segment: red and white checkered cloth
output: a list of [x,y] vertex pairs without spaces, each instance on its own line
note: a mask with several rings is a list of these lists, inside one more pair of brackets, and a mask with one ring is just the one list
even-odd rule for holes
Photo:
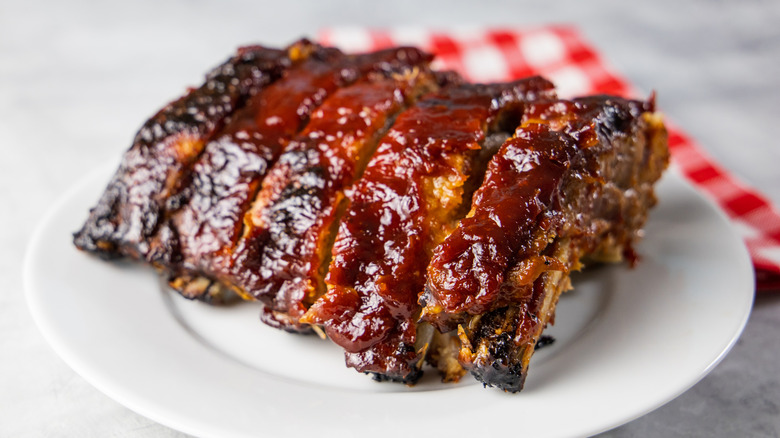
[[[611,70],[598,53],[575,28],[567,26],[547,26],[537,28],[515,29],[473,29],[454,31],[436,31],[410,28],[385,30],[350,27],[327,29],[320,32],[319,39],[323,44],[337,46],[348,52],[361,52],[399,45],[413,45],[435,54],[437,69],[454,69],[473,82],[506,81],[532,75],[543,75],[555,83],[560,96],[565,97],[602,93],[636,97],[636,91],[625,79]],[[744,239],[754,264],[758,290],[780,289],[780,215],[762,195],[739,181],[716,163],[691,139],[673,124],[667,122],[673,162],[690,181],[724,210]]]

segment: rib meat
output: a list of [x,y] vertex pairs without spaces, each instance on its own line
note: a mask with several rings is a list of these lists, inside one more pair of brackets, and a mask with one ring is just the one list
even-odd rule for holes
[[353,192],[350,205],[340,226],[327,279],[328,293],[309,310],[302,321],[323,325],[328,336],[346,350],[347,364],[359,371],[375,373],[379,378],[412,382],[417,379],[423,353],[416,348],[417,338],[418,296],[425,282],[424,271],[432,249],[456,223],[465,200],[467,206],[470,194],[466,182],[480,177],[480,157],[485,158],[483,147],[489,137],[513,130],[518,123],[524,103],[541,97],[553,98],[553,85],[542,78],[531,78],[512,83],[487,85],[460,84],[452,86],[424,99],[401,115],[383,140]]
[[653,101],[641,102],[603,96],[530,104],[514,137],[505,143],[490,162],[483,186],[476,192],[470,213],[435,251],[428,269],[428,281],[420,301],[425,304],[424,319],[444,332],[457,326],[462,344],[459,356],[461,363],[483,382],[513,392],[522,389],[529,361],[542,330],[551,321],[559,294],[569,287],[569,272],[580,268],[583,257],[606,261],[635,260],[634,245],[638,239],[649,209],[655,202],[653,185],[668,163],[665,129],[654,111]]

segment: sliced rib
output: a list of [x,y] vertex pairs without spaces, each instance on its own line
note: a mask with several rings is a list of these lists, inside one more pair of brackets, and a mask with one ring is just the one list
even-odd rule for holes
[[321,324],[330,338],[345,349],[347,365],[360,371],[374,373],[377,378],[413,382],[419,377],[422,354],[419,350],[416,321],[419,315],[418,296],[425,282],[425,271],[432,248],[452,229],[462,215],[470,195],[468,187],[481,178],[480,161],[486,161],[489,156],[484,147],[489,138],[502,135],[501,142],[518,125],[524,102],[554,97],[553,85],[542,78],[531,78],[512,83],[485,85],[458,84],[424,99],[401,115],[380,144],[361,179],[354,188],[350,204],[339,229],[327,278],[328,293],[314,304],[302,320],[308,323]]
[[531,355],[544,327],[552,320],[556,303],[561,292],[569,287],[569,272],[580,268],[584,256],[603,261],[635,260],[634,245],[638,240],[649,209],[655,202],[653,185],[667,165],[668,155],[665,130],[652,102],[640,102],[604,96],[530,105],[515,136],[504,144],[491,161],[483,185],[476,191],[470,213],[435,251],[428,269],[428,280],[422,300],[425,304],[424,319],[445,331],[457,326],[462,345],[459,356],[462,365],[484,383],[514,392],[522,389]]

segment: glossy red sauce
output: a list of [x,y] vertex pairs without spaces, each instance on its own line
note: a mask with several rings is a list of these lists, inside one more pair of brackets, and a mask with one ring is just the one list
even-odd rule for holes
[[404,107],[405,101],[416,87],[416,80],[383,79],[378,81],[366,81],[338,91],[313,113],[311,120],[305,131],[289,145],[267,177],[252,209],[251,218],[253,229],[237,249],[233,274],[241,280],[240,284],[256,297],[271,303],[273,309],[286,312],[297,319],[303,314],[323,282],[319,270],[330,249],[326,237],[331,230],[344,197],[343,191],[355,180],[390,120]]
[[315,47],[308,56],[286,74],[283,78],[252,98],[246,107],[237,113],[213,141],[208,144],[204,152],[194,165],[187,184],[168,202],[179,205],[179,210],[171,217],[169,230],[176,232],[159,233],[157,245],[155,256],[178,262],[182,269],[199,271],[231,284],[230,257],[241,234],[245,214],[253,201],[268,170],[291,140],[308,121],[312,112],[335,91],[371,73],[404,65],[410,60],[427,61],[427,56],[415,49],[397,48],[364,55],[344,55],[337,50]]
[[[327,278],[329,293],[315,303],[305,320],[323,324],[329,337],[347,350],[347,363],[361,371],[374,371],[404,380],[415,373],[414,363],[420,358],[415,349],[417,300],[425,281],[425,269],[434,243],[432,227],[447,226],[430,215],[424,180],[435,176],[457,175],[470,170],[469,164],[478,152],[490,126],[499,113],[535,96],[552,90],[552,85],[540,78],[511,84],[454,86],[423,100],[402,114],[380,144],[361,179],[352,192],[351,203],[340,225]],[[456,167],[454,158],[464,159],[463,167]]]
[[[452,327],[451,320],[463,314],[477,315],[520,299],[516,291],[506,287],[506,275],[510,268],[539,255],[546,241],[539,247],[534,233],[550,231],[554,237],[563,225],[560,205],[562,182],[570,171],[577,171],[577,178],[599,178],[598,154],[589,148],[606,148],[614,132],[622,135],[635,118],[648,109],[645,103],[599,97],[592,97],[568,101],[543,102],[529,105],[523,117],[523,126],[517,130],[515,137],[507,141],[491,160],[483,184],[475,194],[470,216],[461,220],[459,227],[436,248],[427,271],[426,299],[429,312],[425,318],[443,329]],[[528,288],[542,270],[537,269],[529,273]]]
[[518,130],[516,137],[506,142],[491,161],[484,183],[474,196],[472,216],[462,220],[459,226],[435,251],[429,267],[427,289],[431,295],[428,306],[442,306],[447,312],[456,313],[467,309],[477,314],[488,310],[496,299],[504,280],[504,274],[519,253],[534,249],[522,247],[530,241],[540,217],[552,203],[562,177],[569,167],[568,161],[573,155],[573,143],[568,136],[550,130],[547,125],[534,124]]

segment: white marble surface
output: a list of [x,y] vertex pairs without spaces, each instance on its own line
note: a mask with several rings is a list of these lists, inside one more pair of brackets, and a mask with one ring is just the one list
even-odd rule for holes
[[[662,109],[726,167],[780,204],[780,152],[776,132],[780,111],[780,6],[777,2],[689,2],[659,1],[637,4],[626,2],[538,2],[392,1],[372,2],[344,1],[210,2],[195,0],[117,2],[40,0],[23,2],[0,1],[0,282],[0,437],[171,437],[184,435],[135,414],[93,389],[53,353],[34,325],[25,304],[21,277],[22,255],[33,228],[49,204],[90,169],[123,153],[138,126],[161,104],[179,95],[185,84],[197,84],[203,72],[226,57],[238,45],[254,41],[280,45],[327,25],[427,25],[443,27],[455,25],[577,23],[613,65],[643,90],[657,89]],[[709,376],[674,401],[649,414],[603,435],[609,437],[780,437],[780,293],[760,295],[744,335],[727,358]]]

